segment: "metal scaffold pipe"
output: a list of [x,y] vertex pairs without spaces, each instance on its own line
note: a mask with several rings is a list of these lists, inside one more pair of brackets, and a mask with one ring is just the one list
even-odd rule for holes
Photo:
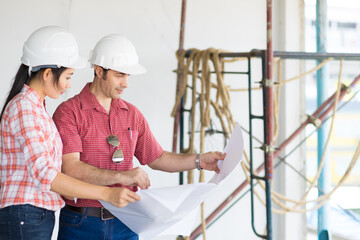
[[[317,150],[318,165],[320,165],[322,161],[322,157],[324,154],[324,164],[320,175],[318,181],[318,186],[324,192],[318,191],[318,195],[319,197],[325,193],[325,194],[329,191],[330,187],[330,159],[327,153],[328,152],[325,147],[326,140],[326,136],[328,135],[330,127],[328,124],[324,124],[318,129],[317,138]],[[317,52],[326,52],[327,50],[327,0],[316,0],[316,44]],[[330,229],[330,215],[329,204],[325,203],[318,211],[318,229],[317,231],[319,240],[328,240],[331,238]],[[321,69],[317,72],[317,106],[319,107],[326,98],[328,81],[329,76],[326,65]]]
[[[181,109],[183,104],[181,104],[178,108],[174,117],[173,136],[172,148],[172,152],[176,153],[177,151],[177,142],[178,138],[179,126],[180,124],[180,149],[182,149],[182,145],[183,133],[182,127],[183,117],[181,113],[180,115],[180,111]],[[184,39],[185,29],[186,7],[186,0],[182,0],[181,20],[180,27],[179,45],[179,49],[178,50],[180,54],[184,51]],[[177,75],[176,96],[177,96],[180,88],[184,79],[184,76],[182,67],[180,63],[178,63],[177,71]],[[183,172],[180,172],[179,176],[179,180],[180,184],[183,184]]]
[[[266,128],[265,137],[265,144],[268,146],[272,146],[273,142],[274,130],[274,116],[273,93],[273,39],[272,32],[273,34],[272,23],[272,0],[267,0],[267,46],[266,59],[267,59],[266,66],[266,77],[265,94],[263,98],[266,98],[265,107],[265,130]],[[266,202],[266,212],[267,224],[266,228],[267,230],[266,234],[267,240],[272,240],[272,214],[271,210],[272,206],[271,201],[271,182],[273,174],[273,153],[270,149],[270,151],[265,152],[265,170]]]
[[[248,185],[248,181],[244,180],[216,209],[206,218],[206,224],[210,225],[214,220],[233,199]],[[330,97],[317,109],[315,111],[311,116],[317,117],[323,122],[327,116],[334,108],[334,103],[335,93]],[[276,150],[273,155],[274,159],[280,154],[291,141],[303,131],[308,124],[312,124],[309,118],[300,125],[298,129],[294,131],[294,133],[283,142],[279,146]],[[360,75],[358,75],[351,83],[348,87],[342,87],[339,98],[339,103],[344,98],[349,89],[354,88],[360,81]],[[201,233],[201,226],[199,226],[191,233],[190,238],[192,240],[199,236]],[[258,174],[264,170],[265,164],[263,163],[255,169],[254,174]]]

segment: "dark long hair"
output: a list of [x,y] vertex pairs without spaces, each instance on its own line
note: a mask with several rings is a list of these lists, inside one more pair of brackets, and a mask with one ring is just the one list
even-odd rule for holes
[[[29,67],[23,64],[21,64],[15,77],[14,80],[13,84],[6,100],[3,107],[1,112],[0,119],[1,120],[6,107],[11,100],[21,91],[24,86],[24,84],[28,84],[30,80],[30,77],[34,77],[29,75]],[[60,76],[64,70],[68,69],[64,67],[59,67],[61,68],[51,68],[52,72],[54,76],[54,82],[53,82],[55,86],[58,86]],[[34,73],[34,71],[30,74],[35,76],[41,73],[40,77],[46,68],[43,68],[38,71]]]

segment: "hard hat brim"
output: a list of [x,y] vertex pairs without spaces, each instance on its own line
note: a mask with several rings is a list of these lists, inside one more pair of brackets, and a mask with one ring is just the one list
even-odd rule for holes
[[78,69],[84,68],[86,67],[88,63],[86,58],[81,56],[78,56],[77,60],[75,61],[71,64],[67,64],[62,67],[64,67]]
[[110,69],[124,73],[131,75],[137,75],[142,74],[147,72],[147,70],[140,64],[135,64],[133,65],[123,65],[120,67],[114,67],[110,68]]

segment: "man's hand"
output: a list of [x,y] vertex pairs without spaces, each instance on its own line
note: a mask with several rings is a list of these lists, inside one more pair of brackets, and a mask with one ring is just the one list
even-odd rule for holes
[[226,155],[225,153],[223,154],[220,152],[207,152],[209,153],[200,154],[200,167],[207,170],[214,171],[217,173],[221,172],[220,171],[217,165],[218,161],[220,160],[224,160],[224,159]]
[[141,188],[141,189],[145,189],[149,188],[150,184],[150,182],[149,178],[147,174],[142,168],[138,167],[137,167],[133,169],[132,170],[119,172],[120,176],[120,180],[119,183],[123,185],[132,186],[137,186]]

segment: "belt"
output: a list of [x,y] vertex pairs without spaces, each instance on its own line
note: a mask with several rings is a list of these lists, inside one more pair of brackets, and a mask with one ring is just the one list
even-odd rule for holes
[[102,207],[77,207],[66,204],[64,208],[70,211],[82,214],[84,215],[87,214],[87,216],[98,217],[99,217],[103,220],[109,220],[114,218],[114,215],[106,209]]

